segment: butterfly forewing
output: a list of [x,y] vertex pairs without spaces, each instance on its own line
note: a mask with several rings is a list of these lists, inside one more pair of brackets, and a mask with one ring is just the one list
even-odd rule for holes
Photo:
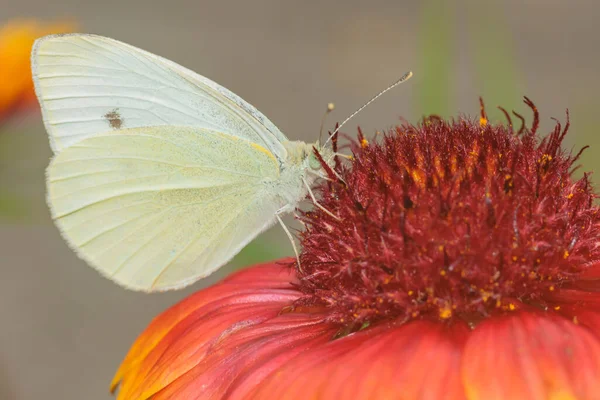
[[44,37],[36,42],[32,54],[32,68],[34,81],[52,148],[56,153],[84,139],[106,131],[147,126],[161,126],[166,125],[189,126],[211,129],[249,140],[267,149],[279,159],[285,159],[285,150],[281,143],[287,139],[269,120],[252,106],[225,88],[171,61],[115,40],[93,35],[69,34]]

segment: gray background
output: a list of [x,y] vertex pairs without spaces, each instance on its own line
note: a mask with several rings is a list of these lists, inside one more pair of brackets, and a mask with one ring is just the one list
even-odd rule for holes
[[[346,126],[351,135],[359,123],[367,134],[390,127],[402,116],[414,122],[422,112],[478,114],[477,96],[483,94],[490,108],[503,101],[525,113],[519,97],[530,95],[542,113],[543,128],[551,127],[550,116],[563,119],[566,106],[572,110],[573,130],[569,145],[593,144],[584,159],[586,170],[596,170],[595,150],[600,144],[596,136],[600,59],[597,23],[600,12],[600,2],[592,0],[454,1],[293,1],[271,0],[235,1],[154,1],[0,0],[0,24],[17,17],[33,17],[48,20],[71,18],[83,31],[113,37],[179,62],[233,90],[273,120],[290,139],[315,140],[326,103],[333,101],[337,105],[329,124],[342,119],[409,68],[415,72],[414,80],[384,97]],[[12,121],[0,131],[0,190],[21,197],[23,214],[0,217],[0,399],[107,399],[110,378],[135,337],[160,310],[227,273],[223,271],[183,292],[149,295],[126,291],[96,274],[69,250],[50,221],[44,201],[43,172],[50,155],[46,135],[36,113]],[[257,242],[273,254],[292,253],[279,227],[275,227]],[[429,17],[442,12],[452,40],[427,25]],[[451,82],[437,90],[435,83],[441,80]],[[430,65],[438,53],[441,64]],[[446,109],[437,109],[439,102],[447,104]]]

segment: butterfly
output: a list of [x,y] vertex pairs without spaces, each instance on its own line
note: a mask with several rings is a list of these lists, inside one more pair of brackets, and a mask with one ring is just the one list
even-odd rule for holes
[[32,51],[32,75],[44,122],[54,155],[47,169],[47,200],[52,218],[70,247],[91,266],[107,277],[126,288],[149,292],[183,288],[208,275],[226,263],[260,233],[282,219],[281,215],[293,211],[309,193],[318,206],[311,189],[322,172],[322,164],[313,151],[313,146],[328,164],[334,158],[331,146],[289,140],[274,124],[254,107],[224,87],[169,60],[113,39],[89,34],[48,35],[37,40]]

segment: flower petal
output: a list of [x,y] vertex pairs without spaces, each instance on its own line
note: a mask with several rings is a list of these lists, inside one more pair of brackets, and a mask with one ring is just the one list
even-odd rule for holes
[[143,397],[158,391],[186,372],[199,362],[213,342],[234,332],[239,329],[257,324],[278,315],[282,308],[298,298],[299,294],[290,284],[294,277],[293,272],[277,264],[270,263],[243,270],[214,286],[200,291],[172,307],[157,317],[152,322],[136,341],[117,372],[111,385],[111,392],[122,381],[119,398],[132,398]]
[[55,24],[42,24],[34,20],[16,20],[0,27],[0,78],[3,82],[0,86],[0,119],[22,106],[34,104],[35,97],[30,68],[30,57],[31,49],[35,39],[46,34],[67,32],[73,29],[74,25],[69,23]]
[[413,400],[422,399],[440,400],[445,399],[459,400],[465,398],[459,375],[461,348],[468,329],[460,324],[450,328],[444,325],[423,321],[419,321],[400,326],[385,326],[364,330],[303,353],[279,370],[274,372],[247,398],[258,399],[381,399],[388,398]]
[[561,317],[521,312],[511,316],[492,318],[481,323],[470,336],[466,344],[461,371],[468,399],[473,400],[500,400],[593,399],[597,399],[600,392],[600,342],[589,330]]
[[155,400],[203,398],[201,399],[228,399],[245,397],[268,375],[294,356],[307,350],[330,341],[337,327],[323,322],[323,315],[313,316],[306,314],[283,314],[262,323],[243,328],[225,338],[214,342],[206,354],[195,367],[151,397]]

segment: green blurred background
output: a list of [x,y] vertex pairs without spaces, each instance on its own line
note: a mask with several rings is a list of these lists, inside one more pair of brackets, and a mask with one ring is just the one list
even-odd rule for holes
[[[595,171],[600,163],[594,156],[600,140],[595,133],[600,82],[596,72],[600,70],[599,35],[595,25],[600,15],[600,3],[596,0],[547,0],[495,1],[447,0],[300,1],[265,0],[243,1],[84,1],[0,0],[0,26],[13,18],[36,18],[46,22],[68,18],[79,24],[80,30],[116,38],[174,60],[224,85],[260,109],[291,139],[315,140],[327,102],[335,102],[336,108],[328,122],[331,127],[410,68],[415,78],[378,101],[347,125],[345,131],[352,135],[359,124],[368,135],[395,125],[401,116],[414,123],[426,112],[449,116],[463,113],[478,116],[478,96],[484,96],[492,121],[501,118],[496,105],[521,112],[531,121],[531,113],[521,102],[523,94],[532,98],[542,113],[542,129],[547,132],[552,126],[551,116],[564,120],[565,107],[571,109],[572,129],[567,145],[578,148],[588,143],[593,147],[583,155],[584,170]],[[292,253],[291,248],[280,227],[274,227],[249,246],[227,268],[181,292],[151,295],[126,291],[98,275],[71,252],[51,223],[44,200],[44,169],[51,154],[39,114],[34,112],[14,118],[0,127],[0,268],[0,399],[107,399],[110,379],[134,338],[158,312],[190,293],[212,283],[235,268]]]

